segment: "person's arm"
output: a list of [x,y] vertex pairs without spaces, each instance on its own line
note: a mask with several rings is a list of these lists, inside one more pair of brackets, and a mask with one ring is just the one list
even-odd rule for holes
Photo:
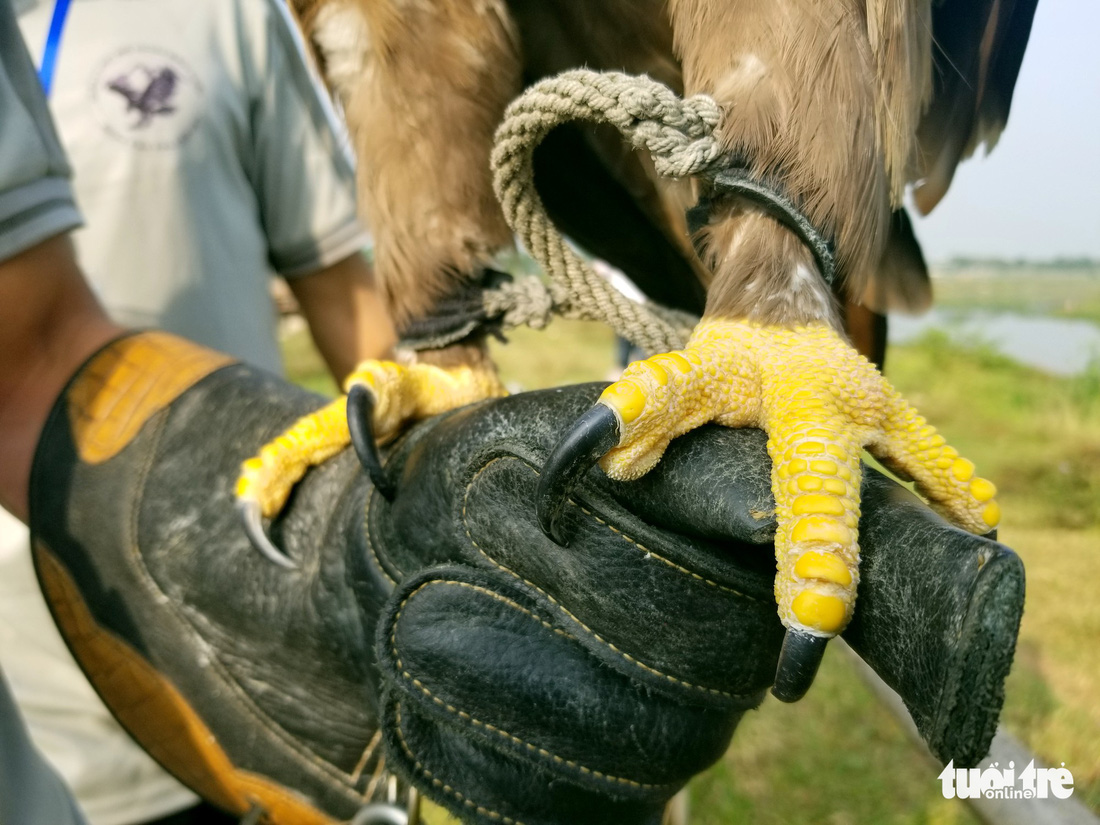
[[9,4],[0,2],[0,503],[21,519],[27,518],[27,489],[33,451],[51,405],[77,367],[95,350],[118,332],[102,311],[78,270],[67,232],[81,223],[68,180],[70,169],[54,129],[39,82]]
[[96,350],[122,331],[109,320],[90,291],[76,263],[68,234],[54,237],[0,263],[0,308],[18,308],[18,311],[5,311],[0,326],[0,503],[21,520],[27,519],[27,486],[35,446],[49,410],[71,375]]
[[357,217],[356,174],[337,119],[325,91],[308,68],[300,36],[289,19],[285,4],[274,0],[242,0],[244,37],[241,42],[244,91],[250,101],[252,134],[245,165],[255,192],[273,269],[287,280],[310,326],[314,341],[334,376],[340,381],[361,361],[388,357],[395,337],[382,294],[376,290],[373,274],[362,252],[371,240]]
[[311,274],[288,280],[289,285],[309,326],[313,341],[339,385],[357,364],[365,360],[392,358],[396,335],[393,324],[376,287],[371,268],[364,255],[358,252]]

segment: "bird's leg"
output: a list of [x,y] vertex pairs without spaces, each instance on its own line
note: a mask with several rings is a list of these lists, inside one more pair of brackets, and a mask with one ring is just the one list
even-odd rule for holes
[[[775,542],[779,615],[789,630],[773,690],[785,701],[800,698],[813,679],[826,639],[842,630],[852,615],[859,574],[858,530],[861,448],[866,448],[917,481],[918,488],[957,525],[986,533],[1000,518],[992,487],[898,396],[873,365],[853,350],[840,331],[840,316],[816,237],[828,237],[847,294],[858,295],[881,256],[908,159],[926,77],[917,68],[891,67],[883,44],[896,41],[894,11],[871,19],[843,0],[791,0],[783,4],[672,0],[670,7],[677,48],[683,57],[685,92],[712,94],[726,115],[716,130],[729,159],[800,207],[793,223],[730,188],[704,192],[711,203],[709,221],[696,240],[714,275],[704,316],[684,350],[631,365],[598,401],[611,412],[585,444],[615,443],[600,462],[608,476],[635,479],[656,464],[671,439],[705,422],[759,427],[767,431],[778,527]],[[563,467],[581,473],[568,449],[554,452],[541,482],[554,496],[539,496],[540,522],[549,526],[568,491],[554,480]],[[805,223],[815,229],[813,236],[791,227]]]
[[[658,462],[671,439],[706,422],[761,428],[767,432],[777,519],[775,592],[780,616],[788,631],[772,691],[786,702],[801,698],[813,680],[827,639],[843,630],[852,616],[859,577],[858,529],[861,449],[866,448],[917,481],[918,489],[957,524],[974,532],[988,532],[1000,518],[992,483],[973,476],[973,465],[960,456],[898,396],[871,363],[852,348],[840,330],[840,314],[815,240],[743,195],[710,191],[711,218],[700,237],[703,257],[715,272],[705,315],[684,349],[631,365],[598,401],[611,415],[585,417],[585,426],[598,421],[598,428],[582,440],[569,433],[547,462],[536,503],[541,524],[558,540],[553,520],[569,493],[560,476],[579,477],[584,469],[577,447],[613,443],[599,463],[609,476],[626,481],[644,474]],[[890,216],[885,197],[863,203],[853,196],[851,180],[838,181],[834,194],[784,173],[781,163],[766,163],[754,174],[817,208],[806,220],[814,227],[831,227],[841,266],[848,270],[880,256],[881,231]],[[838,146],[860,159],[874,152],[874,138],[857,131],[854,154],[851,134]],[[814,162],[813,146],[792,147],[805,153],[807,168]],[[852,237],[863,237],[870,251],[851,249]]]
[[[458,0],[446,3],[412,3],[401,0],[354,0],[308,16],[310,36],[325,59],[329,82],[342,102],[359,160],[360,204],[375,236],[375,274],[398,329],[431,312],[437,301],[477,279],[497,251],[511,243],[511,233],[493,193],[488,168],[493,135],[508,102],[520,89],[521,67],[514,28],[505,0]],[[279,563],[288,562],[262,533],[262,518],[275,515],[307,468],[336,454],[352,440],[379,487],[387,487],[374,451],[374,441],[390,439],[408,422],[504,392],[480,345],[460,344],[432,354],[418,354],[415,362],[373,361],[361,364],[347,380],[348,401],[341,399],[301,421],[243,465],[237,493],[253,543]]]
[[293,488],[309,468],[328,460],[352,443],[374,483],[384,494],[390,487],[379,460],[376,445],[391,440],[408,424],[473,402],[506,394],[492,365],[480,344],[462,344],[431,352],[406,363],[372,360],[361,363],[345,380],[345,395],[304,417],[242,464],[235,492],[248,535],[259,551],[279,565],[290,567],[294,564],[269,540],[262,527],[262,519],[274,517],[282,509]]
[[[619,433],[613,447],[598,461],[609,477],[624,480],[640,477],[658,462],[672,438],[710,421],[729,426],[753,426],[767,431],[776,513],[776,599],[790,642],[780,660],[775,693],[782,699],[793,702],[807,690],[820,660],[824,641],[844,628],[852,616],[859,577],[860,454],[863,447],[916,481],[918,489],[952,522],[973,532],[986,533],[1000,520],[993,487],[899,396],[875,368],[827,324],[817,323],[791,327],[730,318],[704,318],[683,350],[658,356],[630,365],[620,380],[606,389],[597,403],[610,412],[605,429]],[[542,476],[543,489],[553,489],[561,469],[576,463],[567,451],[553,456]],[[563,489],[547,499],[539,495],[540,520],[555,537],[552,515],[570,491]]]

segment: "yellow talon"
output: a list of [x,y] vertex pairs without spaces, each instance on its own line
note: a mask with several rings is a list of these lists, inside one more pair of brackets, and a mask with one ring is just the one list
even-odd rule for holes
[[[773,467],[772,488],[779,522],[775,544],[777,575],[775,583],[780,616],[786,626],[802,625],[824,635],[840,631],[854,609],[859,559],[860,450],[864,447],[915,480],[918,490],[955,523],[975,532],[986,532],[1000,519],[993,485],[975,476],[973,465],[947,444],[943,436],[901,398],[873,366],[823,323],[793,328],[760,325],[746,320],[707,318],[698,325],[684,350],[631,365],[601,399],[620,415],[620,442],[599,464],[615,479],[637,478],[658,462],[671,439],[712,420],[726,426],[752,426],[766,430]],[[799,590],[798,584],[816,580],[827,592]]]
[[794,567],[795,576],[805,579],[817,579],[837,584],[846,587],[852,583],[852,575],[842,560],[833,555],[812,551],[808,551],[800,556]]
[[[408,367],[389,361],[368,361],[360,364],[344,383],[349,390],[353,385],[366,385],[375,399],[373,429],[380,441],[388,438],[409,422],[489,397],[505,394],[494,373],[466,366],[445,369],[419,364]],[[308,469],[333,457],[351,443],[346,414],[346,399],[341,397],[297,421],[288,430],[260,448],[257,455],[243,462],[236,487],[237,498],[257,501],[264,516],[273,516],[281,509],[292,489]]]
[[954,478],[961,482],[966,482],[971,479],[975,471],[975,465],[970,461],[964,458],[957,458],[950,465],[952,474]]
[[845,546],[851,541],[851,532],[848,528],[831,518],[824,516],[806,516],[796,522],[791,532],[792,542],[799,543],[814,541]]
[[645,409],[646,399],[641,390],[632,382],[623,380],[615,383],[605,389],[599,400],[607,406],[616,411],[624,424],[629,424],[636,420]]
[[976,477],[970,482],[969,489],[972,496],[979,502],[987,502],[994,498],[997,492],[996,487],[992,482],[980,477]]
[[809,515],[813,514],[824,515],[843,515],[845,509],[840,498],[830,495],[811,494],[800,496],[793,501],[792,512],[796,515]]
[[806,627],[826,633],[835,633],[844,627],[847,612],[845,603],[838,597],[819,594],[809,590],[799,593],[793,600],[791,608],[798,621]]

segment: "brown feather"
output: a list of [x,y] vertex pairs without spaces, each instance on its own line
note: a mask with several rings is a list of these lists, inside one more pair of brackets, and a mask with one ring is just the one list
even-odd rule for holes
[[880,314],[895,312],[918,314],[927,310],[932,302],[932,287],[927,266],[907,213],[903,208],[894,212],[891,220],[888,241],[874,278],[869,283],[862,296],[856,296],[864,306]]
[[[889,182],[878,141],[876,73],[862,5],[854,0],[811,0],[712,2],[708,0],[673,0],[671,7],[677,49],[683,60],[687,93],[706,92],[715,97],[726,114],[720,136],[730,156],[747,159],[755,173],[780,180],[818,227],[835,238],[839,264],[851,290],[861,292],[882,252],[889,214]],[[743,229],[711,227],[705,244],[716,273],[707,310],[712,314],[745,315],[776,323],[839,318],[829,305],[823,284],[808,283],[802,273],[815,271],[811,258],[790,233],[752,207],[730,209],[727,220],[749,224]],[[816,289],[817,301],[807,297]]]
[[520,62],[517,38],[503,0],[349,0],[343,8],[358,13],[367,34],[362,71],[338,90],[357,152],[362,209],[376,237],[376,275],[398,323],[426,311],[437,297],[448,291],[454,280],[475,273],[512,239],[492,190],[488,167],[493,135],[507,104],[520,89]]
[[966,3],[942,3],[933,8],[935,59],[933,99],[919,127],[919,150],[914,156],[913,179],[921,181],[914,192],[915,205],[925,215],[940,202],[950,185],[957,165],[984,143],[989,150],[994,146],[1007,120],[1013,91],[1029,35],[1037,0],[972,0]]
[[[492,195],[487,164],[491,139],[504,107],[523,84],[577,65],[648,74],[686,93],[704,92],[716,97],[725,113],[719,137],[730,157],[781,184],[820,229],[834,238],[845,293],[876,307],[923,307],[929,298],[927,271],[907,219],[894,215],[908,180],[925,178],[916,198],[922,208],[942,195],[958,160],[981,140],[994,141],[1007,112],[1036,0],[889,0],[571,0],[296,0],[306,28],[312,25],[359,150],[364,209],[376,233],[379,277],[400,319],[421,312],[457,278],[469,277],[511,238]],[[730,198],[718,204],[696,241],[704,267],[680,244],[689,272],[712,273],[706,312],[790,324],[821,318],[839,325],[838,300],[815,274],[813,257],[795,235],[751,204]],[[598,131],[587,143],[586,162],[598,157],[608,185],[632,194],[647,222],[679,245],[683,186],[654,183],[650,165]],[[365,34],[340,48],[360,54],[362,69],[350,72],[332,44],[347,34],[325,38],[324,11],[354,11]],[[556,210],[566,226],[591,227],[580,206],[572,214],[568,192],[558,192]],[[612,255],[630,240],[609,239],[604,246]]]

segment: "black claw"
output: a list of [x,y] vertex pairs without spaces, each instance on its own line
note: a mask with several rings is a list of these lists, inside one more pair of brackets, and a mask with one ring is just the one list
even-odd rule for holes
[[361,464],[368,474],[374,485],[385,498],[392,501],[394,494],[394,485],[384,469],[374,436],[372,427],[374,400],[372,393],[364,384],[353,384],[347,393],[347,418],[351,441]]
[[238,505],[241,515],[244,530],[254,548],[272,562],[287,569],[297,569],[298,565],[293,560],[274,545],[263,528],[262,517],[259,504],[253,501],[239,500]]
[[565,546],[566,542],[559,533],[558,521],[565,504],[577,482],[597,461],[619,442],[620,434],[618,419],[613,411],[603,404],[597,404],[580,418],[558,443],[544,464],[536,492],[536,514],[539,526],[545,534],[559,545]]
[[828,641],[828,637],[819,637],[797,628],[788,628],[781,651],[772,692],[775,697],[784,702],[796,702],[806,694],[816,675]]

